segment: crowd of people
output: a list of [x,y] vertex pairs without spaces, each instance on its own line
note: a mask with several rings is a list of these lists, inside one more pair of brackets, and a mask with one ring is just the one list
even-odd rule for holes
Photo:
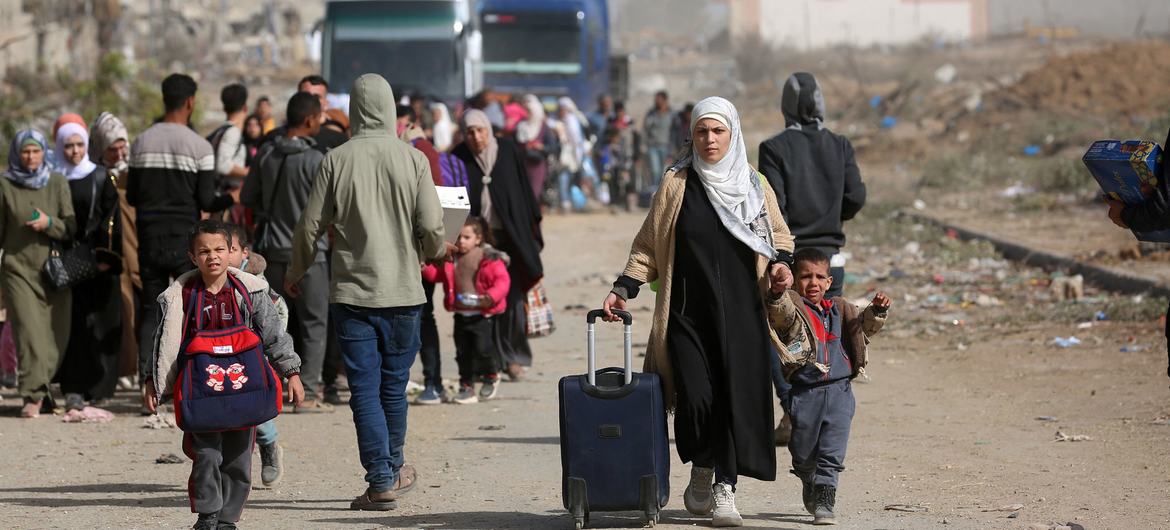
[[[880,293],[864,312],[840,297],[845,265],[843,224],[863,207],[866,193],[848,140],[824,128],[824,102],[815,78],[802,72],[789,78],[782,95],[784,131],[760,145],[759,172],[748,162],[737,110],[727,99],[711,98],[673,110],[667,92],[658,92],[639,129],[623,104],[603,96],[589,115],[565,97],[548,106],[533,94],[515,98],[487,91],[454,108],[417,94],[397,100],[386,79],[371,73],[357,79],[346,108],[332,108],[327,80],[309,75],[298,83],[279,126],[268,97],[249,108],[248,88],[236,83],[221,88],[224,121],[205,137],[191,127],[199,87],[189,75],[171,74],[161,84],[165,115],[133,138],[117,117],[105,112],[88,124],[75,113],[59,117],[49,138],[33,128],[15,134],[0,189],[0,282],[8,315],[0,349],[0,383],[19,388],[24,418],[58,409],[50,384],[59,382],[66,412],[84,413],[108,403],[119,385],[141,389],[142,414],[155,414],[161,400],[184,400],[184,362],[204,354],[191,341],[251,327],[296,413],[333,412],[346,384],[368,488],[350,504],[357,510],[389,510],[416,485],[417,473],[404,459],[409,371],[419,361],[425,377],[417,405],[470,404],[497,398],[502,377],[519,380],[533,361],[531,316],[525,306],[543,277],[541,219],[548,209],[581,210],[593,203],[631,206],[642,193],[656,197],[604,307],[621,309],[646,283],[659,282],[645,370],[660,375],[668,408],[674,411],[679,456],[694,466],[684,498],[687,509],[725,527],[742,523],[733,496],[738,475],[775,480],[775,441],[788,444],[809,511],[822,523],[831,520],[854,405],[848,383],[865,369],[865,346],[884,320],[891,301]],[[225,432],[186,432],[183,447],[193,462],[190,486],[198,528],[235,528],[251,482],[251,436],[260,447],[262,482],[274,485],[284,469],[275,416]],[[443,385],[434,296],[439,285],[443,308],[453,314],[458,382],[454,396]],[[436,186],[464,186],[471,213],[457,234],[445,233]],[[245,364],[208,368],[213,391],[243,386]],[[786,416],[773,432],[772,391],[779,397]]]

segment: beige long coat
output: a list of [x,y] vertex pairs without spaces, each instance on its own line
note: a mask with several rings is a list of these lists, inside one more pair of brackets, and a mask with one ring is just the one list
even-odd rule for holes
[[[649,283],[659,281],[644,368],[645,372],[658,374],[662,380],[664,396],[669,409],[674,410],[676,397],[672,365],[666,344],[676,240],[675,227],[682,204],[688,170],[665,173],[651,204],[650,210],[633,242],[629,258],[623,274],[641,282]],[[765,184],[765,207],[772,225],[774,248],[790,254],[794,251],[794,240],[780,211],[777,200],[771,187]],[[767,274],[768,261],[765,257],[757,255],[757,267],[760,296],[765,300],[771,284]],[[769,326],[772,344],[783,353],[786,349],[773,329]],[[766,321],[768,316],[761,311],[759,318]]]

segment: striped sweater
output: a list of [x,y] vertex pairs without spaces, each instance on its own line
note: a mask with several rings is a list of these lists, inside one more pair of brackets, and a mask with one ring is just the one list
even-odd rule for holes
[[151,225],[189,226],[199,219],[200,211],[216,212],[230,207],[234,201],[229,195],[218,195],[214,152],[208,142],[188,127],[179,124],[162,122],[152,126],[135,139],[131,148],[129,174],[127,180],[127,200],[137,211],[137,222],[140,230]]

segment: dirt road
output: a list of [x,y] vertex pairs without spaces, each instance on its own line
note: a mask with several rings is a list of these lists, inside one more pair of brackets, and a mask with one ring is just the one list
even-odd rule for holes
[[[859,406],[838,502],[842,529],[1028,528],[1030,524],[1077,522],[1089,528],[1170,528],[1170,455],[1165,348],[1154,322],[1101,322],[1086,330],[1047,318],[1044,304],[968,309],[961,326],[952,327],[951,315],[905,302],[907,294],[922,291],[929,280],[910,273],[880,284],[899,300],[885,334],[874,341],[869,383],[857,385]],[[419,469],[422,484],[392,513],[350,512],[347,502],[364,488],[349,411],[323,415],[282,416],[278,421],[287,461],[286,479],[276,488],[253,490],[242,528],[571,528],[573,523],[561,507],[556,384],[561,375],[584,372],[584,311],[565,308],[598,305],[621,264],[642,215],[550,216],[546,222],[548,291],[558,310],[559,331],[534,343],[538,363],[524,382],[504,384],[498,401],[468,406],[412,407],[406,458]],[[68,425],[51,416],[32,421],[16,418],[18,398],[8,392],[0,408],[0,528],[182,528],[192,523],[184,488],[189,466],[153,463],[163,453],[181,454],[178,430],[145,430],[128,394],[113,409],[121,413],[112,424]],[[737,498],[747,528],[808,528],[796,478],[783,472],[776,482],[742,481]],[[661,525],[669,529],[706,525],[682,509],[681,495],[689,469],[676,460],[672,462],[672,496]],[[857,246],[851,270],[889,269],[901,240]],[[619,329],[601,329],[598,350],[610,354],[602,364],[619,363]],[[595,527],[639,527],[637,513],[593,516]],[[449,316],[442,314],[444,375],[455,375]],[[633,300],[638,335],[645,337],[651,298]],[[1047,344],[1053,336],[1075,334],[1084,344],[1062,350]],[[1091,436],[1090,441],[1056,442],[1056,432]],[[1143,351],[1120,353],[1118,346],[1131,338]],[[879,226],[884,220],[864,217],[853,226]],[[850,297],[866,295],[863,285],[850,285]],[[779,448],[780,470],[787,470],[787,451]],[[888,505],[907,505],[916,512],[888,511]]]

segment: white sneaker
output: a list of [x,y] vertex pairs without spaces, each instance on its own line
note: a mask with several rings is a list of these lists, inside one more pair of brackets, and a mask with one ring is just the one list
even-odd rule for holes
[[712,494],[713,468],[705,468],[693,465],[691,472],[691,480],[684,492],[684,505],[688,512],[697,515],[709,515],[712,510]]
[[732,486],[722,483],[714,485],[713,490],[714,504],[712,525],[716,527],[738,527],[743,525],[742,518],[736,507],[734,493]]

